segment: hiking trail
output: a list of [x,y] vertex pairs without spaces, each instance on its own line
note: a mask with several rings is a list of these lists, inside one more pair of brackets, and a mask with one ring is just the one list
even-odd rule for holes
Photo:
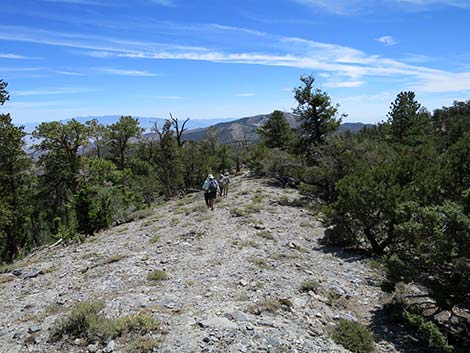
[[[56,319],[66,316],[70,308],[82,300],[105,300],[104,312],[107,317],[114,318],[143,311],[149,312],[162,323],[167,332],[157,352],[349,352],[331,340],[329,334],[339,319],[355,320],[368,325],[383,302],[384,294],[379,287],[380,279],[366,257],[325,247],[318,243],[325,231],[320,222],[308,210],[287,205],[300,197],[296,190],[270,186],[266,180],[237,176],[232,179],[228,197],[218,199],[214,212],[206,209],[202,192],[175,199],[154,208],[147,217],[100,232],[83,243],[38,250],[14,265],[18,272],[0,275],[0,352],[125,352],[127,348],[117,339],[103,348],[71,341],[48,342],[49,330]],[[376,339],[379,352],[405,352],[389,341],[386,334]],[[155,284],[147,279],[148,272],[163,269],[169,278]]]

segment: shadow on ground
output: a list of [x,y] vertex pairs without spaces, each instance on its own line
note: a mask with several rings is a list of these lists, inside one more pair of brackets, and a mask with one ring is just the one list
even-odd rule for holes
[[434,351],[422,344],[412,333],[412,332],[403,325],[394,321],[390,317],[390,313],[383,307],[382,307],[373,312],[373,315],[370,327],[376,339],[376,342],[385,341],[391,343],[398,351],[405,353],[438,353],[438,351]]
[[363,250],[347,249],[340,247],[333,246],[329,245],[323,245],[321,244],[315,249],[323,252],[327,254],[332,254],[337,257],[347,262],[353,263],[356,262],[360,262],[365,260],[371,258],[369,253]]

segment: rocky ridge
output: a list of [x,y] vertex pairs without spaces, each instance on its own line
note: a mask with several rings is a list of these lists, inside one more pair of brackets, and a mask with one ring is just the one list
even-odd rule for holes
[[[208,211],[203,204],[203,194],[192,194],[156,207],[146,218],[112,228],[87,239],[84,243],[39,250],[15,265],[15,272],[0,274],[0,352],[126,352],[126,345],[117,338],[104,347],[75,340],[62,340],[56,343],[48,343],[49,331],[57,319],[64,317],[78,301],[102,300],[106,303],[104,312],[107,317],[113,318],[144,311],[150,313],[163,324],[166,332],[158,352],[349,352],[331,340],[329,334],[339,318],[369,324],[375,312],[383,304],[384,294],[378,286],[378,275],[363,257],[326,248],[319,243],[324,231],[320,222],[307,210],[289,205],[299,198],[297,191],[270,186],[267,181],[240,176],[233,179],[229,195],[218,202],[215,211]],[[377,343],[378,352],[396,352],[401,351],[382,336]],[[169,278],[156,284],[147,279],[148,272],[163,269]]]

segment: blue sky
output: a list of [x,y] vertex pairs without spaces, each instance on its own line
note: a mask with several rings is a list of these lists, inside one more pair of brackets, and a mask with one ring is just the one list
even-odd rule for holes
[[314,73],[318,87],[326,91],[348,116],[345,121],[375,122],[384,120],[392,100],[401,90],[413,90],[422,104],[430,110],[461,100],[470,100],[470,0],[144,0],[2,0],[0,15],[0,77],[9,82],[11,101],[0,108],[0,112],[10,112],[15,123],[72,118],[76,116],[123,114],[139,116],[167,117],[170,111],[177,117],[206,118],[239,117],[271,112],[275,109],[290,111],[295,105],[292,91],[299,83],[299,75]]

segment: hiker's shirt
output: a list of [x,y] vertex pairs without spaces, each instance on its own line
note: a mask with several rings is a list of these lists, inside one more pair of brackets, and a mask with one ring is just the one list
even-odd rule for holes
[[208,192],[209,190],[209,186],[211,181],[210,179],[206,179],[202,187],[205,192]]

